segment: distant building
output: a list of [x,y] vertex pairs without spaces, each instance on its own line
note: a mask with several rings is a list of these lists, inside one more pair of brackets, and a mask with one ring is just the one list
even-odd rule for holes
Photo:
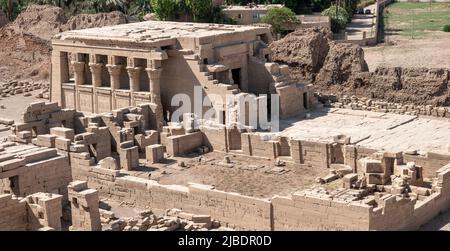
[[267,13],[269,9],[276,8],[282,8],[284,5],[276,4],[269,5],[258,5],[236,6],[228,6],[222,11],[227,17],[232,19],[237,22],[237,24],[243,25],[247,25],[261,22],[261,20]]

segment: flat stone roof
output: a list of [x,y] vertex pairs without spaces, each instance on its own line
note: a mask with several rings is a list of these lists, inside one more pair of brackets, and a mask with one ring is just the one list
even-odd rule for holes
[[341,135],[351,136],[351,143],[365,147],[380,150],[399,151],[416,150],[421,153],[432,152],[449,154],[448,149],[448,145],[450,141],[450,120],[388,113],[383,113],[343,109],[331,109],[330,111],[316,112],[310,112],[311,117],[308,120],[303,117],[295,117],[280,121],[281,132],[277,135],[306,140],[332,142],[334,136]]
[[79,30],[67,31],[59,34],[54,37],[54,40],[104,40],[130,42],[158,42],[180,38],[203,38],[236,33],[243,33],[252,31],[258,33],[263,33],[268,32],[268,28],[253,26],[232,25],[197,23],[174,22],[152,21],[144,21],[146,22],[141,22],[104,27]]

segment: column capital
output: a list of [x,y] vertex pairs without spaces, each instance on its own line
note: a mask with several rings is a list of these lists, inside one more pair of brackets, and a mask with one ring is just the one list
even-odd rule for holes
[[155,69],[153,68],[148,68],[144,69],[146,70],[150,79],[159,79],[161,76],[162,70],[164,69],[160,68]]
[[103,64],[101,63],[89,63],[89,66],[92,72],[98,71],[102,71],[101,70],[103,66]]
[[141,67],[126,67],[126,69],[131,79],[132,78],[139,76],[138,74],[140,74],[140,72],[144,69]]
[[118,75],[122,72],[120,71],[125,67],[122,65],[117,65],[107,64],[106,66],[108,69],[109,74],[112,75]]

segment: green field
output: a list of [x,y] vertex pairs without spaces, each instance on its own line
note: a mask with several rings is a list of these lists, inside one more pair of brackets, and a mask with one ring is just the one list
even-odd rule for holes
[[450,24],[450,3],[402,3],[398,2],[392,4],[387,7],[384,21],[386,29],[387,35],[399,35],[411,37],[418,38],[426,36],[431,31],[442,31],[445,24]]

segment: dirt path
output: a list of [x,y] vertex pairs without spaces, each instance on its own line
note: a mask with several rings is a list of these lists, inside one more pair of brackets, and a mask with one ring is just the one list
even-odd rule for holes
[[403,36],[394,36],[388,37],[388,41],[393,43],[396,45],[390,45],[382,44],[375,47],[365,47],[364,50],[366,60],[370,71],[374,71],[379,66],[404,67],[417,67],[440,68],[450,68],[450,33],[439,32],[435,32],[425,38],[412,40]]

